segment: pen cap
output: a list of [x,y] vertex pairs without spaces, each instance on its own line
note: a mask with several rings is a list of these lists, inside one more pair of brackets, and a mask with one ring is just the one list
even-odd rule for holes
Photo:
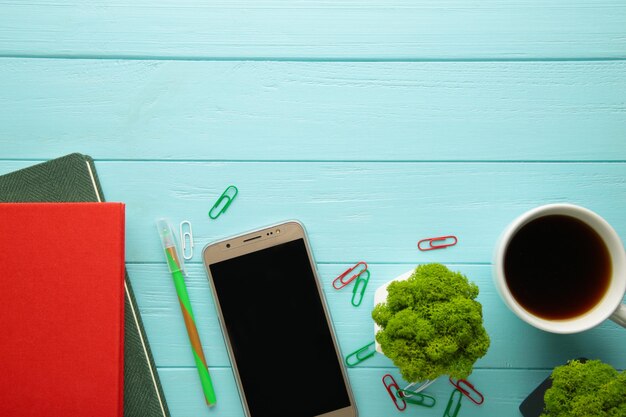
[[184,271],[184,266],[182,258],[179,251],[176,236],[173,232],[170,224],[166,219],[162,218],[157,220],[156,224],[161,240],[162,246],[166,254],[168,266],[171,272]]

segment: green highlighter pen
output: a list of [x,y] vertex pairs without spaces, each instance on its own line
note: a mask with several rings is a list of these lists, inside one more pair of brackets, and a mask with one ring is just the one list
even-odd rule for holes
[[216,405],[216,397],[197,329],[195,324],[195,320],[184,279],[184,270],[178,254],[179,253],[177,248],[171,226],[166,219],[159,219],[157,222],[157,228],[160,236],[170,272],[171,272],[184,319],[197,369],[199,374],[206,402],[209,407]]

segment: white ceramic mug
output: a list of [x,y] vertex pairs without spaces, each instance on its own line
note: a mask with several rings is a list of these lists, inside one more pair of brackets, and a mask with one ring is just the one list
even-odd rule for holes
[[[496,247],[494,262],[494,281],[497,289],[505,303],[518,317],[535,327],[552,333],[574,333],[587,330],[599,324],[608,318],[626,328],[626,304],[622,304],[622,300],[626,291],[626,253],[620,238],[608,222],[597,214],[585,208],[570,204],[551,204],[535,208],[523,214],[513,221],[504,231]],[[608,288],[605,294],[592,308],[581,315],[569,319],[559,320],[553,320],[540,317],[530,312],[517,302],[507,285],[504,267],[504,259],[508,245],[519,230],[525,225],[534,220],[549,215],[564,215],[573,217],[583,222],[595,230],[604,242],[609,252],[611,260],[611,274]]]

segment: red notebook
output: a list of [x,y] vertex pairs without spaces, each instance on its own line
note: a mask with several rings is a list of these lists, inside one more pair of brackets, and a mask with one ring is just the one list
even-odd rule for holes
[[121,417],[123,413],[124,227],[124,205],[120,203],[0,203],[0,416],[15,417]]

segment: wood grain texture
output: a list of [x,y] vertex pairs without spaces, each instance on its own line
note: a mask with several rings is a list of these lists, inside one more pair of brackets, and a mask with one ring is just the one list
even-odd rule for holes
[[626,54],[626,5],[621,0],[549,0],[521,0],[506,2],[491,0],[472,2],[457,0],[383,1],[379,0],[297,1],[272,0],[220,1],[209,2],[197,0],[118,1],[42,0],[36,2],[10,1],[0,2],[0,56],[123,57],[156,57],[198,59],[211,58],[284,59],[470,59],[601,58],[624,58]]
[[[237,0],[233,1],[165,0],[39,0],[35,2],[0,0],[0,174],[75,151],[93,155],[107,200],[127,203],[127,265],[173,417],[244,416],[200,255],[203,245],[213,240],[294,217],[306,224],[343,355],[373,340],[372,305],[375,288],[419,263],[443,262],[479,284],[485,323],[493,344],[470,378],[487,398],[482,408],[465,401],[460,416],[518,417],[518,405],[558,364],[577,356],[597,358],[626,369],[626,332],[609,321],[581,335],[554,335],[539,331],[518,320],[499,299],[491,280],[491,256],[500,232],[517,215],[540,204],[566,201],[587,206],[605,217],[623,238],[626,234],[626,3],[621,0],[488,0],[477,2],[461,0]],[[193,222],[196,256],[188,263],[190,296],[218,397],[218,408],[210,411],[205,405],[175,293],[154,228],[154,220],[161,216]],[[385,372],[399,375],[388,359],[378,355],[349,372],[361,417],[398,416],[379,380]],[[338,274],[360,259],[369,262],[372,275],[362,307],[350,306],[351,290],[335,291],[329,285]],[[209,222],[207,211],[228,184],[236,184],[241,192],[226,215]],[[439,400],[436,409],[409,409],[405,415],[442,416],[452,386],[442,378],[429,390]],[[421,237],[456,234],[460,244],[446,250],[421,253],[414,247]],[[285,371],[285,392],[305,376]]]
[[212,62],[14,59],[0,59],[0,158],[45,159],[79,150],[100,159],[165,160],[314,160],[359,161],[367,160],[522,161],[626,160],[626,61],[602,62]]
[[[223,368],[209,368],[217,386],[218,405],[210,411],[202,402],[202,392],[194,369],[167,368],[159,371],[167,397],[172,399],[169,404],[173,416],[188,417],[212,416],[216,413],[224,417],[244,417],[236,391],[236,386],[231,370]],[[544,379],[550,374],[547,370],[517,370],[507,369],[489,370],[477,369],[469,379],[485,395],[485,403],[481,406],[475,406],[466,399],[462,400],[461,417],[498,416],[496,417],[520,416],[518,409],[519,403]],[[428,417],[441,417],[453,388],[445,377],[437,380],[426,392],[435,397],[437,401],[436,407],[430,409],[417,406],[412,406],[403,413],[397,412],[380,380],[385,373],[391,373],[401,386],[405,386],[395,368],[356,368],[348,371],[352,387],[355,393],[359,417],[421,416]],[[290,373],[285,375],[285,385],[283,393],[297,390],[299,376]],[[280,400],[281,391],[277,391],[276,401]]]
[[[108,201],[126,201],[128,221],[127,260],[133,262],[162,262],[159,246],[152,233],[153,221],[161,214],[177,220],[187,218],[193,222],[195,235],[200,245],[229,235],[292,218],[300,219],[308,227],[318,262],[337,262],[356,261],[363,258],[371,262],[413,262],[421,258],[415,246],[419,238],[454,233],[462,240],[455,251],[431,251],[430,260],[463,263],[489,263],[497,238],[506,225],[523,212],[540,204],[567,201],[589,207],[604,216],[621,236],[626,236],[626,219],[623,215],[626,198],[626,163],[534,164],[493,163],[160,163],[104,162],[97,164]],[[208,221],[207,211],[229,183],[238,185],[240,193],[228,212],[218,221]]]
[[[346,263],[355,261],[412,263],[422,260],[461,263],[490,263],[497,239],[504,227],[520,214],[538,205],[556,202],[569,202],[586,206],[606,218],[621,236],[626,236],[626,219],[623,215],[626,198],[626,163],[410,163],[270,162],[266,163],[212,162],[157,162],[95,161],[107,201],[122,201],[126,203],[127,223],[127,262],[163,262],[161,249],[154,231],[154,219],[165,216],[176,222],[186,219],[191,220],[198,243],[195,261],[199,262],[200,249],[204,244],[230,235],[292,218],[299,219],[307,226],[318,262]],[[415,248],[418,239],[451,233],[457,235],[460,241],[454,250],[432,251],[427,258]],[[226,214],[215,221],[210,221],[206,213],[229,184],[239,187],[239,195]],[[0,161],[0,173],[8,172],[33,163],[25,161]]]
[[[479,286],[481,292],[478,299],[483,305],[485,326],[491,337],[491,346],[487,355],[476,363],[476,369],[511,368],[522,369],[548,369],[575,357],[599,358],[620,368],[626,368],[626,358],[623,353],[623,347],[626,343],[626,331],[611,322],[607,322],[590,331],[573,335],[557,335],[539,331],[516,318],[501,301],[493,286],[490,265],[454,265],[448,266],[465,274]],[[193,361],[172,282],[165,265],[132,264],[128,268],[158,367],[193,366]],[[371,276],[362,305],[357,309],[351,305],[351,287],[340,291],[331,288],[332,279],[348,268],[349,264],[317,264],[322,283],[342,352],[344,356],[374,340],[373,322],[370,315],[373,305],[373,295],[376,288],[403,272],[414,268],[414,264],[370,264]],[[187,283],[197,323],[209,366],[226,367],[230,365],[205,272],[199,264],[188,266],[189,275]],[[376,368],[393,366],[391,361],[381,355],[377,355],[362,365]],[[418,262],[429,262],[426,257]]]
[[[623,237],[626,231],[622,202],[626,201],[626,163],[491,163],[243,162],[96,161],[106,198],[127,203],[128,270],[174,417],[206,414],[191,354],[171,278],[163,261],[153,221],[163,215],[176,222],[191,219],[196,239],[196,257],[188,266],[188,286],[206,356],[217,381],[221,415],[242,416],[241,408],[205,273],[198,257],[202,246],[212,240],[265,224],[293,217],[301,218],[308,227],[331,314],[344,355],[373,340],[373,324],[370,316],[375,288],[419,263],[438,261],[466,274],[480,286],[486,327],[493,341],[488,354],[478,362],[472,379],[489,398],[482,409],[465,404],[462,415],[516,416],[518,404],[553,367],[575,356],[597,357],[620,368],[626,367],[622,346],[626,345],[626,332],[609,322],[578,335],[555,335],[541,332],[521,322],[502,304],[491,282],[491,253],[501,229],[518,214],[536,205],[554,201],[570,201],[591,207],[609,220]],[[363,417],[395,414],[378,379],[392,369],[390,361],[379,355],[349,373]],[[349,290],[334,291],[329,284],[354,261],[368,260],[372,275],[362,307],[351,307]],[[237,184],[241,192],[227,213],[216,221],[208,221],[206,211],[229,183]],[[459,245],[445,250],[426,253],[417,252],[415,245],[419,238],[449,233],[459,236]],[[29,161],[0,161],[0,174],[33,164]],[[445,381],[433,392],[444,403],[450,390]],[[295,376],[287,372],[286,381],[298,385]],[[423,415],[441,415],[438,409]]]

